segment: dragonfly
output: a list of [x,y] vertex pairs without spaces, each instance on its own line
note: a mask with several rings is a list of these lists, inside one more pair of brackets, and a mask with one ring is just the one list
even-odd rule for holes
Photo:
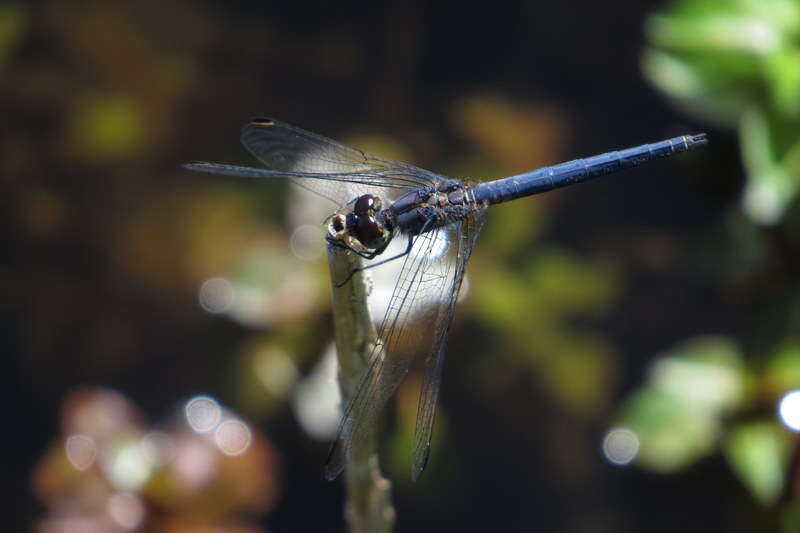
[[[465,271],[488,207],[585,181],[659,158],[695,149],[707,143],[706,133],[687,135],[563,163],[496,180],[476,183],[451,178],[407,164],[382,158],[271,118],[255,118],[242,126],[241,143],[267,168],[258,168],[196,161],[183,166],[190,170],[247,178],[289,180],[331,201],[333,210],[326,222],[326,240],[331,246],[343,248],[371,262],[358,269],[374,268],[390,261],[403,261],[363,373],[345,407],[325,468],[326,479],[334,480],[344,469],[349,457],[375,433],[380,414],[420,354],[424,353],[423,376],[416,418],[411,478],[417,481],[428,461],[447,341]],[[385,259],[381,256],[395,238],[405,239],[404,250]],[[419,347],[415,350],[404,349],[409,344]]]

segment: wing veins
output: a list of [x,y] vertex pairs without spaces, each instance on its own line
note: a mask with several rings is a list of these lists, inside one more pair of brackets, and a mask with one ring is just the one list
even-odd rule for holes
[[480,230],[483,213],[478,213],[462,221],[458,232],[459,238],[459,247],[448,300],[441,302],[438,312],[436,330],[438,332],[436,340],[425,360],[425,372],[419,401],[415,427],[412,472],[412,480],[417,480],[427,464],[430,451],[431,437],[434,425],[445,355],[445,350],[460,289],[473,246]]
[[[343,470],[345,459],[369,436],[374,432],[378,414],[395,391],[410,367],[415,356],[396,352],[396,345],[409,330],[404,326],[414,318],[412,311],[424,292],[416,280],[438,262],[426,257],[441,230],[437,230],[418,237],[421,243],[417,250],[424,250],[426,254],[409,254],[405,261],[380,327],[378,339],[381,344],[376,344],[370,357],[370,364],[360,380],[355,393],[348,403],[339,426],[336,439],[330,452],[326,473],[330,480]],[[389,369],[385,371],[387,361],[390,361]]]

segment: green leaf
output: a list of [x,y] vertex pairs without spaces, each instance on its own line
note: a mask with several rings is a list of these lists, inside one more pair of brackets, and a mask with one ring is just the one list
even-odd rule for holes
[[781,220],[791,202],[795,199],[800,188],[800,135],[794,120],[786,120],[781,117],[768,113],[760,106],[752,106],[743,114],[740,126],[741,146],[748,179],[743,198],[744,210],[753,221],[763,224],[774,224]]
[[763,377],[764,387],[770,395],[776,397],[781,395],[785,392],[792,389],[800,388],[800,342],[795,340],[780,348],[770,359],[763,373]]
[[603,314],[612,305],[619,291],[619,275],[613,265],[600,259],[590,261],[584,261],[574,255],[558,249],[551,248],[542,253],[537,261],[533,262],[528,269],[531,283],[538,298],[543,301],[551,313],[559,310],[565,312],[579,312],[587,314]]
[[90,160],[98,158],[118,159],[132,157],[139,154],[148,145],[147,126],[147,114],[141,102],[133,96],[104,94],[87,98],[84,102],[73,111],[74,116],[68,133],[77,153]]
[[773,422],[752,422],[736,426],[726,439],[724,446],[725,454],[733,470],[758,501],[765,505],[773,504],[781,494],[787,477],[791,443],[789,433]]
[[648,37],[655,45],[680,50],[711,52],[735,52],[759,55],[779,49],[782,44],[795,38],[800,27],[800,4],[795,0],[684,0],[674,3],[666,10],[649,18],[647,23]]
[[668,351],[653,363],[646,386],[627,400],[619,425],[628,427],[638,435],[641,445],[637,462],[645,468],[665,473],[680,470],[713,451],[717,446],[721,429],[721,416],[740,407],[745,403],[747,387],[746,371],[739,348],[730,338],[719,336],[704,336],[691,339]]
[[741,354],[737,346],[731,339],[720,336],[703,336],[694,338],[672,349],[666,354],[655,361],[650,370],[649,386],[689,406],[693,410],[699,410],[707,412],[713,416],[733,411],[744,402],[746,390],[746,374]]
[[795,0],[686,0],[672,4],[669,8],[650,17],[645,24],[648,46],[643,56],[642,66],[645,76],[687,113],[729,128],[735,128],[742,113],[755,104],[765,105],[781,114],[796,117],[800,110],[800,56],[797,49],[800,30],[800,3]]
[[765,74],[773,106],[780,114],[797,117],[800,113],[800,50],[795,46],[785,48],[777,53],[765,58]]
[[[486,225],[485,234],[486,247],[490,247],[496,256],[507,256],[529,247],[539,236],[544,226],[546,212],[543,208],[541,203],[535,202],[511,202],[499,209],[493,210],[490,215],[492,221]],[[486,250],[481,253],[488,253]]]
[[637,463],[646,468],[659,472],[666,473],[677,471],[689,465],[699,458],[712,452],[716,446],[720,429],[717,419],[708,412],[695,409],[689,404],[671,395],[652,388],[646,388],[633,396],[627,402],[619,425],[630,428],[639,438],[641,444]]
[[757,65],[752,61],[727,58],[718,58],[711,55],[695,55],[687,56],[655,48],[645,50],[642,59],[642,68],[644,76],[655,86],[673,100],[675,105],[688,114],[727,128],[735,128],[742,112],[753,99],[757,90]]

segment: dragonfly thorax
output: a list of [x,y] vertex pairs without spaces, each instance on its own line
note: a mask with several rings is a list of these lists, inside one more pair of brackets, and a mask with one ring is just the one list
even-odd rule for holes
[[379,197],[370,194],[366,194],[359,197],[351,204],[352,208],[346,213],[338,213],[331,218],[328,225],[328,239],[337,244],[356,250],[370,252],[384,249],[391,238],[391,228],[387,226],[387,222],[381,215],[382,203]]

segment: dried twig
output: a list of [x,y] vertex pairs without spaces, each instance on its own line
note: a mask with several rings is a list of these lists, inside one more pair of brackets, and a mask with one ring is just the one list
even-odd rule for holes
[[[339,381],[343,396],[343,405],[351,397],[364,370],[373,344],[378,337],[367,306],[368,279],[365,272],[359,272],[340,288],[332,287],[332,301],[337,354],[339,365]],[[380,472],[375,439],[371,439],[356,450],[352,457],[348,457],[345,473],[347,490],[345,513],[350,533],[389,533],[393,528],[395,513],[391,500],[391,484]],[[346,279],[352,271],[361,265],[361,259],[354,254],[337,247],[329,246],[328,256],[332,282]]]

